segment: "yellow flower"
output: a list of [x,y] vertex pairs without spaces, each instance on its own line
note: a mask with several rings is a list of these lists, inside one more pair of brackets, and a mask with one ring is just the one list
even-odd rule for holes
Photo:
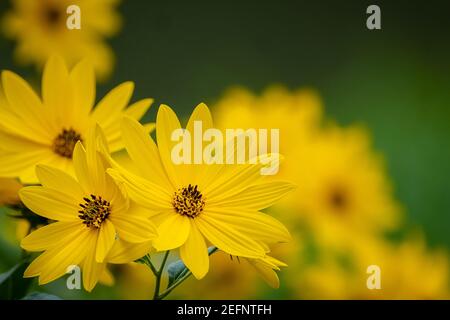
[[356,294],[367,299],[450,299],[449,259],[447,250],[441,249],[431,249],[427,247],[424,237],[420,232],[416,232],[409,235],[405,240],[398,244],[391,245],[387,245],[380,241],[374,240],[371,244],[370,242],[364,246],[361,242],[354,242],[353,254],[355,257],[358,272],[355,277],[355,282],[365,281],[368,276],[366,270],[368,265],[379,265],[381,272],[381,290],[369,290],[365,287],[361,286],[356,286],[359,290]]
[[[207,252],[207,241],[221,250],[231,255],[257,259],[265,258],[266,249],[263,242],[289,241],[290,236],[285,227],[272,217],[258,211],[271,205],[292,188],[292,184],[285,182],[265,182],[260,174],[260,164],[245,165],[175,165],[171,158],[171,150],[176,143],[170,139],[173,131],[181,128],[178,118],[169,107],[162,105],[157,114],[156,129],[158,148],[137,121],[127,118],[123,122],[123,138],[128,152],[140,172],[139,176],[121,169],[108,171],[116,180],[124,184],[131,198],[141,205],[155,212],[155,217],[160,223],[158,227],[158,236],[153,245],[159,251],[179,248],[180,257],[196,278],[201,279],[209,270],[209,260]],[[200,104],[194,111],[189,120],[186,129],[193,133],[194,121],[202,121],[204,130],[213,127],[211,115],[206,105]]]
[[366,131],[358,127],[343,129],[331,125],[316,136],[309,145],[307,153],[297,157],[300,169],[297,179],[299,185],[298,196],[292,201],[300,216],[308,221],[317,240],[325,244],[337,245],[350,243],[354,233],[376,233],[399,226],[400,216],[399,204],[392,198],[391,187],[385,173],[383,164],[379,156],[371,150],[370,144]]
[[[309,266],[292,277],[293,282],[297,284],[296,290],[299,298],[316,299],[446,299],[450,298],[449,283],[449,266],[448,255],[445,251],[431,250],[427,248],[422,237],[411,236],[399,244],[391,244],[383,240],[358,235],[354,240],[351,247],[346,253],[346,263],[339,263],[339,260],[327,253],[319,262]],[[366,272],[369,266],[379,267],[380,289],[368,289],[367,284],[368,278],[375,274]]]
[[89,127],[94,123],[98,123],[105,133],[111,152],[117,151],[123,148],[120,133],[120,119],[124,114],[140,120],[152,103],[151,99],[140,100],[127,108],[134,86],[132,82],[126,82],[118,86],[107,94],[93,110],[95,98],[95,79],[93,71],[87,62],[80,62],[69,72],[61,58],[54,56],[48,62],[45,68],[42,81],[42,100],[38,97],[26,82],[17,75],[9,71],[3,71],[2,76],[2,83],[7,102],[0,105],[0,177],[20,177],[22,184],[32,184],[37,182],[34,168],[36,164],[50,165],[73,174],[72,154],[77,141],[84,141]]
[[133,209],[128,198],[107,173],[108,164],[97,149],[105,149],[105,142],[97,127],[88,137],[85,150],[81,142],[77,142],[74,151],[74,163],[76,179],[60,170],[40,165],[36,168],[41,186],[31,186],[23,188],[20,192],[21,201],[31,210],[40,216],[57,221],[35,231],[22,240],[21,247],[29,251],[45,251],[32,262],[25,272],[25,277],[39,276],[39,283],[43,284],[53,281],[66,273],[68,266],[79,265],[83,271],[83,283],[86,290],[91,291],[105,270],[106,263],[128,263],[145,255],[150,249],[150,240],[155,237],[156,229],[142,210]]
[[[110,37],[117,33],[121,25],[121,20],[116,10],[119,1],[115,0],[41,0],[37,1],[21,0],[13,0],[11,10],[4,16],[2,28],[6,36],[17,41],[15,56],[20,64],[34,64],[41,68],[52,54],[60,54],[72,66],[82,58],[86,58],[94,65],[97,76],[103,81],[111,72],[114,64],[114,54],[110,47],[102,39]],[[72,30],[67,27],[67,20],[70,16],[66,12],[70,5],[76,5],[80,8],[81,28]]]

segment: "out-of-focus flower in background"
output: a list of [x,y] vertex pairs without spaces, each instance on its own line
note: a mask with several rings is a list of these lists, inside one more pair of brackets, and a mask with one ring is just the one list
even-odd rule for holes
[[[213,107],[217,126],[222,129],[231,128],[280,128],[280,151],[285,157],[276,178],[288,178],[299,186],[293,193],[271,209],[271,213],[288,221],[293,235],[301,235],[302,243],[292,242],[286,245],[293,248],[284,249],[284,256],[290,267],[281,275],[291,297],[319,299],[378,298],[448,298],[448,255],[444,252],[429,252],[424,240],[410,237],[395,243],[386,239],[386,233],[401,230],[404,214],[402,206],[395,198],[382,155],[374,151],[368,130],[360,124],[342,128],[324,115],[321,100],[313,90],[297,90],[292,92],[278,85],[263,91],[259,96],[241,88],[228,91]],[[368,275],[366,271],[369,265],[377,265],[381,268],[382,290],[369,290],[366,285]],[[216,290],[221,284],[215,283]]]
[[[11,0],[11,10],[5,14],[2,20],[2,27],[4,35],[16,41],[15,58],[21,64],[34,64],[41,68],[52,54],[58,54],[64,57],[71,67],[81,59],[88,59],[94,66],[98,79],[103,80],[110,75],[114,65],[114,53],[104,40],[116,34],[121,26],[121,17],[116,10],[119,0]],[[77,5],[81,11],[81,29],[69,29],[66,24],[68,16],[67,8],[72,5]]]
[[[408,236],[403,242],[391,244],[378,238],[360,236],[356,237],[347,252],[323,252],[314,264],[310,264],[299,270],[298,275],[295,279],[291,277],[293,281],[297,298],[320,299],[449,299],[450,293],[448,288],[449,278],[449,268],[448,255],[445,251],[437,249],[432,250],[427,247],[422,236],[415,234]],[[366,283],[368,277],[367,268],[372,265],[379,266],[381,273],[381,288],[369,290]]]
[[[293,215],[305,220],[317,241],[336,246],[349,244],[356,233],[360,234],[382,232],[399,226],[401,217],[399,204],[393,198],[390,184],[383,166],[382,158],[372,150],[367,132],[360,127],[340,128],[334,124],[323,129],[311,139],[306,152],[285,161],[296,161],[299,167],[298,175],[294,178],[299,187],[296,198],[292,198]],[[296,148],[294,143],[291,148]]]

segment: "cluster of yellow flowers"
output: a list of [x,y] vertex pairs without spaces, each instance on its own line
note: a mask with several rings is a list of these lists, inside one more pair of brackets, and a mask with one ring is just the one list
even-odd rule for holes
[[[297,186],[296,190],[271,208],[271,213],[288,221],[295,240],[275,251],[283,253],[290,268],[284,273],[286,286],[296,298],[364,299],[379,298],[449,298],[448,258],[446,252],[427,250],[422,233],[414,232],[402,241],[387,241],[386,233],[398,231],[403,225],[404,216],[402,206],[395,200],[381,155],[373,151],[367,130],[362,126],[341,127],[324,116],[322,103],[317,93],[309,89],[303,89],[292,92],[281,86],[272,86],[258,96],[243,88],[235,88],[226,93],[212,108],[219,128],[226,128],[231,125],[242,128],[280,128],[280,152],[285,158],[278,177],[291,179]],[[381,271],[381,289],[371,290],[367,286],[367,267],[377,265]],[[252,293],[245,293],[258,296],[254,289]],[[223,288],[225,295],[228,288]]]
[[[269,256],[271,244],[290,241],[290,234],[279,221],[259,211],[270,206],[294,188],[288,181],[268,181],[260,174],[261,164],[223,164],[175,165],[171,160],[172,133],[181,127],[179,120],[170,107],[161,104],[155,124],[141,125],[138,121],[148,109],[153,100],[145,99],[128,106],[133,90],[133,83],[121,84],[107,94],[94,108],[95,94],[95,73],[86,61],[78,64],[70,71],[63,60],[55,56],[46,63],[42,80],[42,97],[38,96],[22,78],[9,71],[2,71],[3,98],[0,107],[0,177],[20,180],[26,186],[19,190],[20,201],[34,213],[51,222],[30,234],[21,241],[22,248],[28,251],[43,252],[25,270],[25,277],[39,277],[39,284],[45,284],[65,275],[70,266],[82,266],[84,288],[90,292],[107,271],[107,264],[124,264],[140,259],[153,250],[168,252],[176,248],[183,263],[197,279],[203,278],[209,270],[208,247],[212,246],[236,258],[246,260],[274,287],[278,287],[278,278],[275,271],[285,264]],[[204,128],[213,128],[212,118],[207,105],[201,104],[196,107],[185,128],[192,132],[195,121],[201,121]],[[131,162],[115,160],[111,155],[125,147]],[[156,127],[157,145],[148,132]],[[156,274],[160,276],[164,264]]]

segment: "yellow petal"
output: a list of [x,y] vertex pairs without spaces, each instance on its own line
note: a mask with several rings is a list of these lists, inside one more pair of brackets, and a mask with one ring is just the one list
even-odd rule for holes
[[287,242],[291,240],[291,236],[285,226],[280,222],[274,218],[264,213],[250,211],[239,208],[208,208],[208,210],[204,212],[205,217],[211,218],[234,229],[252,238],[252,239],[269,243]]
[[102,263],[114,244],[116,237],[116,231],[113,223],[107,219],[102,222],[99,232],[97,241],[96,256],[96,260],[98,263]]
[[140,124],[135,120],[125,117],[122,121],[122,135],[125,146],[131,158],[140,171],[147,179],[168,189],[170,188],[169,182],[164,170],[158,151],[157,147],[153,140]]
[[127,263],[132,262],[144,256],[151,251],[152,245],[151,241],[140,243],[131,243],[121,240],[115,241],[115,243],[107,257],[107,262],[115,264],[123,264]]
[[2,149],[12,152],[24,152],[24,150],[35,150],[49,147],[46,145],[37,143],[31,140],[26,136],[17,135],[17,132],[14,131],[12,132],[3,126],[4,122],[7,122],[8,120],[3,118],[0,110],[0,119],[2,119],[2,122],[0,122],[0,141],[2,141]]
[[113,286],[115,282],[114,276],[106,267],[101,275],[100,274],[99,281],[100,283],[107,286]]
[[[159,211],[173,208],[170,201],[171,201],[172,196],[169,192],[157,185],[135,175],[129,172],[120,171],[115,169],[108,169],[107,172],[113,179],[120,183],[125,185],[127,191],[130,198],[142,206],[151,210]],[[149,198],[149,194],[153,195]]]
[[217,197],[208,199],[208,205],[212,206],[216,205],[222,207],[236,207],[248,209],[259,210],[269,207],[281,198],[287,193],[295,189],[295,186],[288,182],[276,181],[272,182],[266,182],[253,185],[237,193],[231,194],[227,192],[226,197]]
[[54,158],[54,154],[52,153],[50,149],[44,148],[40,148],[38,149],[33,149],[29,151],[25,150],[22,152],[7,152],[0,150],[0,176],[5,177],[16,177],[21,176],[24,172],[28,172],[32,175],[22,183],[36,184],[38,180],[35,174],[35,165],[41,163],[45,163]]
[[40,141],[45,142],[50,140],[53,138],[48,130],[47,122],[43,117],[44,109],[40,100],[33,90],[31,88],[20,76],[8,71],[4,71],[2,74],[2,79],[5,95],[11,109],[18,117],[20,117],[24,125],[33,130],[33,137],[38,137]]
[[134,119],[139,120],[143,117],[150,107],[154,100],[149,98],[147,99],[143,99],[138,101],[131,105],[125,110],[125,114],[130,117]]
[[105,270],[106,266],[106,263],[98,263],[96,260],[96,250],[98,237],[96,233],[95,236],[91,237],[91,244],[85,248],[86,254],[86,258],[84,259],[82,271],[83,279],[83,285],[86,291],[91,292],[99,280],[99,279]]
[[134,82],[126,82],[119,85],[110,91],[97,105],[92,114],[93,119],[98,123],[106,130],[107,126],[112,124],[115,119],[126,106],[131,98],[134,88]]
[[202,234],[215,246],[228,254],[252,258],[259,258],[265,256],[265,250],[256,241],[251,239],[251,238],[221,222],[209,217],[205,214],[203,214],[195,218],[195,222]]
[[132,243],[146,242],[155,238],[156,236],[156,228],[153,224],[148,218],[136,215],[132,216],[122,215],[115,215],[111,214],[110,219],[113,223],[116,229],[119,238]]
[[56,190],[65,194],[76,201],[81,201],[84,195],[83,191],[81,187],[76,180],[69,175],[63,171],[49,166],[43,165],[38,165],[36,168],[36,173],[41,183],[44,187]]
[[155,239],[153,245],[158,251],[162,251],[174,249],[179,247],[183,245],[186,241],[190,232],[191,226],[188,218],[175,213],[172,213],[158,228],[158,238]]
[[[200,103],[194,110],[191,115],[187,124],[186,129],[190,132],[191,138],[191,147],[194,148],[195,141],[194,136],[194,122],[201,122],[203,132],[213,127],[213,122],[211,114],[209,108],[204,103]],[[192,183],[192,181],[202,181],[205,174],[207,174],[207,170],[205,170],[205,166],[200,164],[193,164],[185,165],[190,167],[185,169],[185,179],[184,184]],[[202,155],[203,158],[203,152]]]
[[203,235],[199,231],[196,226],[194,222],[190,221],[191,223],[191,227],[189,235],[185,243],[180,248],[180,256],[185,265],[186,265],[196,278],[197,279],[202,279],[207,273],[209,269],[209,257],[207,247]]
[[73,163],[76,176],[85,193],[90,194],[94,189],[94,185],[92,181],[92,178],[90,174],[90,169],[87,163],[86,152],[81,142],[79,140],[74,148],[73,157]]
[[21,247],[26,250],[31,251],[41,251],[49,249],[58,245],[61,241],[65,241],[65,238],[72,237],[74,233],[78,233],[81,228],[87,228],[81,223],[81,219],[77,221],[67,222],[56,222],[40,228],[27,236],[21,241]]
[[37,214],[52,220],[63,221],[70,221],[79,220],[78,216],[78,212],[80,209],[77,204],[73,202],[71,198],[69,198],[64,194],[60,192],[39,186],[30,186],[20,189],[19,195],[23,203],[31,210]]
[[64,60],[59,56],[51,56],[48,60],[44,68],[42,82],[42,97],[49,116],[51,116],[54,121],[53,122],[62,126],[73,125],[72,121],[71,121],[76,111],[73,102],[73,95],[72,88],[69,81],[69,74]]
[[165,168],[167,176],[175,189],[178,189],[183,180],[182,176],[183,176],[182,170],[179,166],[175,166],[172,160],[171,155],[172,148],[176,144],[171,139],[172,133],[176,130],[182,128],[177,117],[173,110],[169,107],[165,105],[161,105],[157,113],[156,132],[158,147],[162,163]]
[[74,102],[77,107],[78,113],[85,115],[89,114],[95,102],[96,90],[96,86],[95,75],[94,70],[91,64],[86,60],[85,60],[78,63],[72,70],[70,74],[70,80],[74,89]]
[[258,273],[269,286],[275,289],[278,289],[280,284],[278,276],[274,270],[265,264],[260,261],[262,260],[252,259],[248,259],[250,265],[254,267]]
[[[69,266],[78,265],[82,262],[86,255],[86,248],[90,247],[91,232],[86,228],[79,231],[74,238],[68,237],[70,240],[55,247],[47,251],[32,263],[40,264],[39,275],[39,284],[42,285],[51,282],[67,273]],[[44,259],[37,261],[43,255]],[[32,264],[28,267],[32,270]]]
[[261,164],[248,164],[244,165],[237,165],[232,167],[232,170],[226,170],[225,174],[219,174],[213,182],[209,184],[203,192],[208,198],[212,200],[215,198],[222,199],[229,195],[235,194],[240,192],[246,188],[250,185],[254,184],[261,180],[263,176],[261,176],[260,170],[262,166]]

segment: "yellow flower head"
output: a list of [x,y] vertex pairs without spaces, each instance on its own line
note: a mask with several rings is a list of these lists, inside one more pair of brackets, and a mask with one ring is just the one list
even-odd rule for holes
[[83,271],[83,283],[86,290],[91,291],[105,270],[106,263],[128,263],[145,255],[150,249],[149,241],[155,237],[156,229],[142,210],[133,209],[128,198],[107,173],[108,164],[98,150],[106,148],[104,139],[98,127],[87,139],[85,148],[81,142],[77,142],[74,151],[75,178],[60,170],[48,166],[38,165],[36,170],[41,186],[24,187],[20,192],[20,198],[27,207],[38,215],[56,221],[31,233],[20,242],[23,249],[30,251],[45,251],[32,262],[25,272],[25,277],[39,276],[39,283],[43,284],[53,281],[66,273],[69,266],[78,265]]
[[307,153],[297,157],[299,165],[298,187],[298,196],[292,201],[299,214],[309,222],[318,240],[328,244],[349,243],[351,233],[378,232],[398,226],[400,217],[398,204],[392,197],[391,187],[385,173],[382,161],[371,149],[366,131],[358,127],[343,129],[333,126],[325,129],[312,140]]
[[[6,36],[17,41],[15,54],[18,61],[23,64],[33,64],[42,67],[49,57],[54,54],[58,54],[65,58],[71,66],[82,58],[87,58],[94,65],[97,76],[101,79],[105,79],[112,70],[114,62],[114,55],[110,47],[102,39],[116,34],[120,27],[121,21],[116,9],[119,1],[113,0],[13,0],[11,10],[4,16],[2,28]],[[75,4],[80,10],[80,29],[70,29],[67,25],[67,21],[73,12],[67,9]]]
[[127,108],[129,102],[132,95],[134,86],[132,82],[126,82],[118,86],[107,94],[94,108],[96,83],[93,70],[86,61],[78,63],[69,73],[62,58],[54,56],[47,62],[42,79],[42,99],[38,97],[28,84],[17,75],[9,71],[2,71],[2,84],[6,100],[0,106],[0,176],[7,177],[19,177],[24,184],[37,182],[34,168],[36,164],[50,165],[73,174],[72,156],[76,142],[86,140],[89,126],[97,122],[104,131],[111,152],[115,152],[123,147],[120,134],[120,119],[124,114],[139,120],[144,115],[152,102],[151,98],[141,100]]
[[[236,165],[174,164],[171,158],[171,151],[176,143],[171,140],[172,133],[182,127],[174,111],[163,104],[159,109],[156,124],[157,146],[137,121],[127,118],[122,122],[123,138],[128,152],[140,172],[139,176],[119,168],[108,171],[116,180],[124,184],[131,198],[141,205],[155,212],[155,218],[159,221],[158,236],[153,246],[160,251],[179,248],[180,257],[197,279],[204,277],[209,268],[209,260],[207,250],[208,243],[231,255],[262,260],[266,254],[266,243],[286,241],[290,239],[289,233],[282,224],[270,216],[258,211],[270,206],[292,188],[292,184],[285,182],[267,182],[263,180],[260,171],[261,165],[257,164]],[[186,129],[193,133],[194,121],[201,121],[204,129],[213,128],[212,119],[208,108],[201,103],[194,111],[189,120]]]

